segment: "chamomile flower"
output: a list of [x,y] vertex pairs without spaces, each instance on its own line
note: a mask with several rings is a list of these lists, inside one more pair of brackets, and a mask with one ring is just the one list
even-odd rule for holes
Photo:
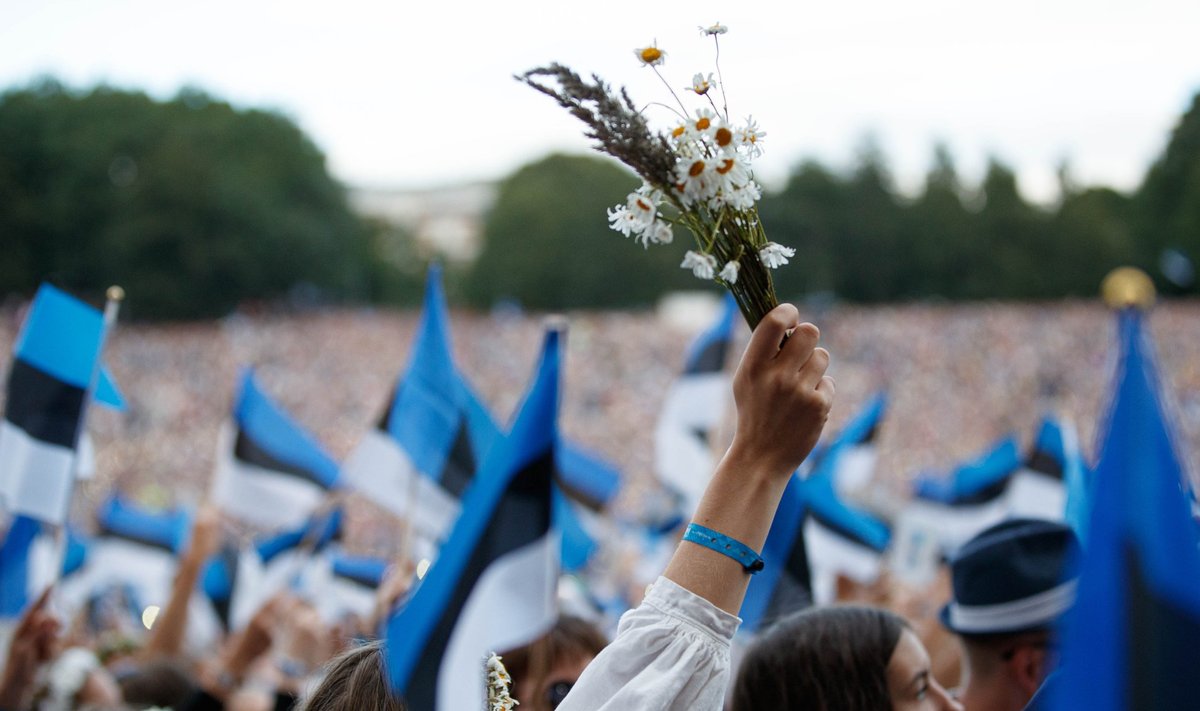
[[677,184],[682,194],[684,204],[689,205],[707,200],[715,195],[720,186],[719,181],[715,177],[713,161],[697,156],[694,160],[679,161],[676,168]]
[[752,180],[745,184],[736,188],[723,193],[724,203],[733,209],[745,211],[746,210],[752,210],[762,195],[760,186]]
[[735,137],[737,142],[747,153],[751,158],[755,158],[761,155],[762,151],[760,141],[767,135],[759,127],[757,123],[752,117],[748,117],[745,125],[738,128]]
[[651,197],[635,192],[628,195],[626,207],[635,225],[635,231],[640,232],[653,223],[657,214],[656,206]]
[[639,231],[639,225],[637,216],[630,211],[627,205],[618,205],[607,210],[607,213],[610,229],[622,233],[624,237],[629,237],[631,233]]
[[640,62],[646,66],[658,66],[665,62],[666,52],[660,49],[653,44],[649,46],[640,48],[635,48],[634,52]]
[[711,72],[706,76],[702,73],[696,73],[693,78],[693,82],[691,86],[687,88],[698,95],[706,95],[715,85],[715,81]]
[[736,261],[727,262],[718,275],[720,279],[730,285],[736,284],[740,269],[740,263]]
[[691,269],[694,275],[698,278],[706,280],[712,280],[716,272],[717,264],[716,259],[710,255],[696,252],[690,250],[685,253],[684,258],[680,266],[686,269]]
[[795,253],[795,249],[772,242],[769,242],[759,250],[759,255],[760,259],[765,266],[772,269],[788,264],[790,258],[794,257]]
[[649,243],[662,244],[670,244],[673,240],[673,230],[670,224],[662,220],[657,220],[644,230],[641,235],[643,244],[648,247]]
[[696,118],[689,121],[687,128],[688,132],[696,136],[710,136],[717,130],[718,126],[714,112],[706,108],[696,110]]
[[732,191],[746,184],[750,179],[749,168],[744,158],[736,153],[722,153],[713,160],[713,170],[722,191]]
[[707,27],[700,26],[699,29],[703,35],[712,36],[725,34],[728,30],[727,26],[722,25],[719,22]]

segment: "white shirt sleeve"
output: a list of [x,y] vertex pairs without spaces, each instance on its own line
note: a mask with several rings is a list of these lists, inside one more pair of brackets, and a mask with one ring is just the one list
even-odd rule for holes
[[664,577],[660,577],[653,585],[640,606],[622,617],[615,640],[589,664],[558,711],[627,711],[634,708],[652,711],[722,711],[730,673],[730,644],[741,620]]

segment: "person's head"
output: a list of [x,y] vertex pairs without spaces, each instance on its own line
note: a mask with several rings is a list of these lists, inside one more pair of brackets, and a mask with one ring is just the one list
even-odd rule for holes
[[1070,528],[1057,522],[1034,519],[1013,519],[990,527],[967,542],[951,560],[952,599],[941,612],[942,625],[960,636],[963,643],[965,666],[964,696],[992,708],[1023,708],[1055,664],[1053,627],[1074,601],[1076,580],[1071,565],[1078,558],[1079,542]]
[[181,708],[194,691],[195,686],[189,673],[180,663],[169,661],[156,661],[147,663],[117,677],[125,702],[132,707],[137,708],[146,707]]
[[756,640],[743,658],[734,687],[733,710],[746,711],[771,708],[786,711],[917,711],[959,708],[931,675],[929,658],[918,638],[900,617],[883,609],[855,606],[813,607],[782,619]]
[[564,699],[587,665],[607,644],[605,637],[594,625],[577,617],[561,616],[547,634],[533,643],[502,654],[503,662],[513,681],[512,695],[525,711],[552,711]]
[[382,641],[375,641],[343,652],[328,664],[324,678],[303,704],[302,711],[405,711],[406,707],[391,691],[384,664]]

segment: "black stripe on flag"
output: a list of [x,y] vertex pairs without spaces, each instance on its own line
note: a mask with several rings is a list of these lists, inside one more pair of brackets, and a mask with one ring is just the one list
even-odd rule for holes
[[234,447],[234,456],[236,460],[263,469],[279,473],[291,475],[312,482],[322,488],[326,488],[324,483],[319,479],[316,473],[299,466],[282,461],[256,443],[242,428],[238,428],[237,436]]
[[466,416],[460,416],[458,427],[454,442],[447,456],[440,480],[441,487],[456,498],[460,500],[473,479],[476,471],[477,465],[475,454],[471,442],[468,424]]
[[833,532],[841,538],[867,549],[879,552],[875,545],[858,534],[834,521],[815,510],[810,510],[808,513],[817,523]]
[[161,550],[173,555],[175,552],[172,546],[166,542],[148,540],[126,533],[113,530],[101,525],[100,531],[101,535],[109,539],[129,542],[147,548]]
[[969,495],[955,500],[948,505],[954,506],[968,506],[988,503],[994,501],[1005,493],[1010,482],[1010,476],[1005,476]]
[[68,384],[17,358],[13,362],[9,376],[7,396],[5,407],[5,419],[38,441],[71,449],[75,447],[85,392],[83,388]]
[[1136,552],[1130,547],[1126,551],[1128,631],[1125,665],[1128,675],[1126,702],[1129,708],[1150,709],[1177,709],[1194,708],[1197,703],[1195,673],[1200,667],[1200,620],[1169,604],[1151,590]]
[[551,527],[551,483],[554,472],[553,450],[549,450],[531,462],[516,475],[499,501],[485,530],[467,562],[410,677],[410,681],[404,695],[410,709],[437,709],[438,678],[441,662],[458,618],[469,598],[476,582],[494,561],[537,541],[547,535]]
[[1048,452],[1038,447],[1032,452],[1027,463],[1027,468],[1031,470],[1051,477],[1055,479],[1062,480],[1064,477],[1063,465],[1058,459]]
[[796,533],[782,572],[757,629],[765,629],[780,618],[790,613],[810,607],[813,603],[812,584],[804,534],[804,524],[802,520],[797,527]]
[[398,385],[394,385],[387,401],[387,405],[384,410],[377,423],[376,429],[386,434],[390,434],[391,413],[398,393]]
[[684,375],[691,375],[709,373],[721,373],[724,369],[729,342],[724,338],[716,338],[707,343],[704,348],[688,365]]

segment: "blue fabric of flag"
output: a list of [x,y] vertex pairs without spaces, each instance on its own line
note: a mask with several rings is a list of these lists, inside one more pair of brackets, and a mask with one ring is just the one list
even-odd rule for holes
[[308,541],[315,551],[319,551],[341,536],[344,516],[341,508],[336,508],[328,512],[315,515],[301,526],[291,530],[261,538],[255,543],[255,547],[263,563],[268,563],[279,555],[299,547]]
[[12,521],[0,549],[0,619],[8,619],[20,617],[29,601],[28,596],[29,579],[28,574],[30,549],[41,528],[40,523],[35,519],[24,516],[15,516]]
[[337,479],[339,467],[332,457],[278,405],[260,389],[251,370],[245,370],[243,374],[239,397],[234,409],[234,417],[242,433],[277,460],[310,473],[314,481],[327,488],[333,487]]
[[722,311],[718,320],[690,344],[685,360],[684,375],[723,371],[727,353],[738,311],[737,305],[732,295],[726,294],[722,304]]
[[554,493],[553,509],[554,521],[562,536],[562,569],[567,572],[574,572],[584,568],[598,548],[598,544],[585,528],[569,499],[557,487]]
[[494,443],[473,484],[467,491],[462,502],[465,514],[459,517],[433,565],[408,602],[388,620],[385,656],[387,669],[392,688],[403,695],[411,682],[413,671],[426,653],[426,647],[448,604],[461,584],[460,578],[489,524],[497,505],[515,476],[540,456],[552,452],[557,437],[556,426],[559,403],[560,333],[551,330],[547,335],[537,373],[508,435],[500,438]]
[[191,525],[191,516],[185,509],[178,509],[167,511],[150,511],[130,503],[117,496],[113,496],[101,504],[97,511],[97,522],[101,533],[177,553],[181,552],[189,534]]
[[378,587],[382,582],[387,570],[388,564],[385,560],[373,557],[340,554],[334,556],[332,560],[332,570],[334,575],[356,581],[369,587]]
[[440,267],[435,264],[430,267],[427,277],[424,308],[408,367],[399,383],[387,420],[387,430],[408,454],[416,469],[424,475],[438,481],[445,467],[445,461],[457,435],[466,405],[465,391],[455,368],[449,337],[447,308],[442,288]]
[[[94,366],[102,344],[104,320],[101,312],[70,295],[48,284],[42,284],[37,291],[14,349],[15,356],[44,372],[70,385],[85,389],[91,386]],[[109,374],[102,372],[94,395],[96,400],[119,409],[124,409],[124,400]]]
[[750,578],[750,583],[739,614],[742,619],[740,630],[743,634],[752,634],[759,629],[767,612],[776,587],[785,572],[785,562],[801,533],[805,512],[804,480],[793,474],[786,488],[774,518],[761,554],[765,563],[764,569]]
[[1077,600],[1065,623],[1062,674],[1051,693],[1052,708],[1109,711],[1120,709],[1179,709],[1196,707],[1200,692],[1200,556],[1184,487],[1185,478],[1168,413],[1162,402],[1161,386],[1151,347],[1142,329],[1142,314],[1129,309],[1118,316],[1121,354],[1108,418],[1098,430],[1104,432],[1093,484],[1094,502],[1080,572]]
[[1003,486],[1007,479],[1021,464],[1016,438],[1010,436],[997,444],[994,448],[977,459],[960,466],[947,477],[920,476],[914,483],[914,494],[921,498],[950,505],[968,502],[986,495],[989,490]]
[[616,467],[597,454],[572,441],[562,440],[556,453],[558,472],[564,484],[587,499],[601,506],[607,505],[619,492],[621,483],[620,474]]

